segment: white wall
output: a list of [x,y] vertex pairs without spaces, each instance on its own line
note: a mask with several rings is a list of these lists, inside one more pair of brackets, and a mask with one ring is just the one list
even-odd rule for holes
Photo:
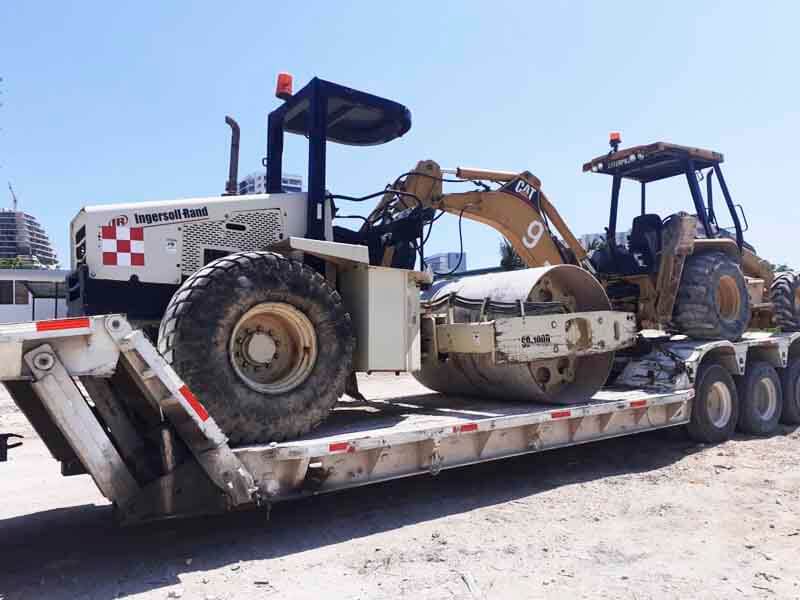
[[[66,300],[62,298],[57,299],[49,298],[40,298],[35,300],[35,316],[33,311],[34,301],[33,296],[22,281],[61,283],[62,275],[54,271],[44,270],[0,269],[0,281],[4,287],[0,295],[0,323],[24,322],[34,320],[52,319],[57,316],[61,318],[66,316]],[[6,288],[11,283],[11,290],[10,297]],[[27,303],[18,301],[27,298]],[[64,291],[63,283],[60,292]],[[4,303],[10,299],[12,303]]]
[[[0,323],[10,323],[32,321],[32,312],[33,300],[29,298],[29,304],[25,305],[21,304],[0,304]],[[55,317],[55,299],[36,299],[36,320],[50,319]],[[66,317],[66,300],[62,298],[58,300],[58,318]]]

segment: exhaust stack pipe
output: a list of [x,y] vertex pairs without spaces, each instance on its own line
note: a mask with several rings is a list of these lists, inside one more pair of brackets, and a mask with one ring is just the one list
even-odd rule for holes
[[229,176],[226,183],[224,195],[238,195],[238,173],[239,151],[240,129],[238,124],[231,116],[225,116],[225,123],[230,126],[231,130],[230,156],[229,165]]

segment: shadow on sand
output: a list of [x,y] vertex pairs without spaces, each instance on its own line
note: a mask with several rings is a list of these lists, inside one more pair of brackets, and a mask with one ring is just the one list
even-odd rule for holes
[[[263,512],[254,511],[209,518],[170,521],[123,529],[115,526],[109,506],[85,505],[30,514],[0,521],[0,596],[5,600],[20,598],[122,597],[179,583],[179,574],[218,568],[241,561],[276,558],[401,527],[535,495],[547,490],[613,476],[654,471],[703,448],[689,441],[681,429],[669,429],[446,471],[436,477],[418,476],[412,482],[401,480],[275,505],[268,523]],[[193,557],[191,565],[185,565],[186,557]],[[795,430],[784,428],[782,435]]]

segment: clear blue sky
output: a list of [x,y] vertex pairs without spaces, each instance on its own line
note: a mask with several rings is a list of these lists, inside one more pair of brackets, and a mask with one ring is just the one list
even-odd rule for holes
[[[610,178],[580,173],[581,162],[606,151],[609,130],[621,130],[624,145],[663,140],[722,151],[725,173],[735,201],[745,206],[751,229],[745,236],[767,260],[800,266],[800,210],[796,185],[800,131],[799,3],[793,2],[392,2],[45,2],[6,0],[0,3],[0,102],[0,182],[12,181],[24,209],[39,217],[54,240],[63,263],[68,263],[68,222],[81,205],[219,194],[226,178],[228,133],[222,116],[233,114],[243,127],[241,173],[258,170],[265,148],[265,116],[274,106],[274,75],[279,71],[293,72],[297,88],[315,75],[397,100],[412,108],[413,128],[403,139],[372,149],[330,146],[328,188],[339,193],[362,194],[376,190],[424,157],[445,165],[533,171],[576,233],[601,231],[607,219]],[[464,223],[465,242],[471,268],[496,264],[499,235],[481,224]],[[684,185],[662,184],[649,192],[652,207],[663,215],[690,206]],[[455,218],[441,220],[427,251],[458,250]],[[285,170],[303,173],[306,169],[304,140],[292,140],[286,147]],[[623,219],[635,214],[638,190],[629,189]]]

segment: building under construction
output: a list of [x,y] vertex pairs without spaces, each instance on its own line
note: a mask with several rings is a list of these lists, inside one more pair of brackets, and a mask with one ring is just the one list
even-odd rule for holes
[[0,260],[18,260],[21,266],[33,267],[38,266],[51,267],[56,265],[58,261],[54,250],[46,233],[35,217],[27,213],[16,210],[0,209]]

